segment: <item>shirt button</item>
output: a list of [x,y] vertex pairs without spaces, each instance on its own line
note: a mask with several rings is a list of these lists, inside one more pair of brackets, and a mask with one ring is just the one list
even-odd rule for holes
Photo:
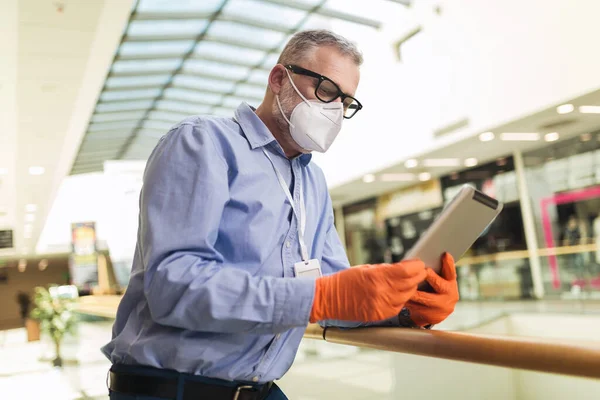
[[254,382],[258,382],[259,381],[259,377],[257,376],[256,376],[251,380]]
[[286,247],[289,248],[291,247],[291,244],[288,240],[286,243]]

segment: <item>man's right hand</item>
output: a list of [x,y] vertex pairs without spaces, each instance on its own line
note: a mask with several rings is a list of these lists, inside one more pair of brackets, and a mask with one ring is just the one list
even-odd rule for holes
[[316,282],[316,291],[310,318],[311,323],[331,319],[344,321],[365,322],[381,321],[398,315],[405,304],[417,291],[417,285],[426,278],[425,264],[419,260],[410,260],[394,264],[366,265],[352,268],[330,275],[318,278]]

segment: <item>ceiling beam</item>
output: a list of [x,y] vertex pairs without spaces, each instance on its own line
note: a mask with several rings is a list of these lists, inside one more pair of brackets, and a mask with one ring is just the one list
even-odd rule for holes
[[86,134],[90,134],[103,132],[116,131],[128,131],[134,128],[135,128],[135,124],[128,124],[127,126],[115,127],[95,127],[92,125],[89,126]]
[[[235,92],[218,91],[193,87],[171,84],[169,88],[185,90],[189,91],[193,93],[216,95],[217,96],[237,97],[244,98],[255,101],[261,101],[263,100],[262,96],[242,95],[236,95]],[[196,104],[201,104],[209,106],[213,106],[216,104],[205,102],[185,99],[175,96],[171,96],[167,97],[162,97],[158,100],[174,100]],[[133,90],[157,90],[161,89],[160,86],[150,85],[142,85],[138,86],[134,86],[127,88]],[[123,89],[105,89],[104,93],[120,92]],[[246,82],[232,81],[235,83],[242,83],[246,84]],[[258,87],[264,87],[262,84]],[[105,100],[102,104],[106,104]],[[183,76],[182,74],[177,76]]]
[[[183,71],[177,76],[189,76],[203,78],[223,82],[237,82],[237,79],[219,75],[195,71],[194,70],[186,69],[184,65]],[[158,75],[157,72],[143,72],[130,71],[126,72],[111,72],[109,77],[141,77],[154,76]],[[252,86],[259,88],[264,88],[266,85],[252,82],[246,82],[247,85]],[[129,88],[134,86],[128,86]],[[166,73],[171,73],[170,71]]]
[[107,155],[115,154],[117,153],[119,149],[117,148],[103,148],[101,149],[100,149],[88,152],[82,152],[78,155],[78,159],[84,158],[93,159]]
[[[144,98],[125,100],[103,100],[99,101],[96,105],[96,114],[102,114],[116,112],[125,112],[144,111],[149,107],[143,107],[135,104],[133,108],[129,103],[134,103],[137,101],[148,101],[153,100],[149,98],[145,97]],[[98,105],[105,106],[116,106],[115,110],[105,111],[98,110]]]
[[219,57],[209,56],[205,55],[193,54],[189,59],[207,61],[243,67],[252,68],[255,70],[261,70],[266,72],[270,72],[272,68],[268,68],[263,66],[257,66],[254,64],[238,60],[233,60],[225,58]]
[[[169,88],[176,88],[186,90],[194,91],[202,93],[220,96],[224,95],[228,92],[217,91],[205,89],[193,88],[181,86],[171,85],[170,84]],[[128,87],[127,91],[132,90],[162,90],[162,86],[152,85],[142,85],[138,86],[134,86]],[[113,88],[113,89],[109,88],[105,89],[103,93],[120,92],[124,90],[120,89]],[[148,97],[145,98],[148,99]]]
[[375,20],[339,11],[323,8],[321,7],[315,10],[315,6],[294,0],[259,0],[265,3],[269,3],[285,7],[308,12],[319,15],[336,19],[368,26],[378,29],[381,27],[381,23]]
[[126,55],[118,54],[116,57],[114,62],[121,61],[148,61],[168,59],[180,59],[185,55],[179,51],[175,53],[149,54],[132,54]]
[[150,11],[138,12],[136,11],[132,16],[132,21],[144,21],[179,20],[207,20],[212,16],[212,12],[207,13],[197,12],[156,12]]
[[[188,59],[206,61],[236,66],[256,69],[270,72],[270,68],[266,68],[261,66],[257,67],[251,63],[245,62],[242,60],[235,60],[217,56],[202,55],[196,54],[192,54]],[[146,54],[118,55],[114,61],[149,61],[167,59],[179,59],[183,57],[183,54],[179,53],[171,53],[169,54],[156,54],[158,55]]]
[[[223,37],[221,37],[206,35],[202,41],[226,45],[243,49],[250,49],[265,52],[271,51],[271,47],[262,44],[258,42],[230,39]],[[132,36],[128,34],[125,38],[124,43],[145,43],[169,41],[193,41],[195,37],[194,35],[183,34],[179,35],[163,35],[158,34],[154,35],[138,35]]]
[[[144,12],[140,13],[136,13],[132,19],[134,21],[170,21],[174,20],[199,21],[204,21],[210,18],[211,13],[200,13],[178,12]],[[255,28],[284,33],[289,33],[290,31],[288,26],[280,24],[266,23],[262,21],[244,17],[243,16],[221,15],[218,20],[220,22],[228,22],[248,26]]]
[[114,143],[118,143],[124,140],[125,135],[126,136],[127,132],[120,131],[118,135],[114,135],[110,137],[103,137],[97,138],[91,135],[83,140],[80,147],[88,146],[97,145],[103,146],[108,145]]
[[112,120],[98,121],[92,121],[92,124],[89,125],[92,126],[98,124],[102,124],[123,123],[129,123],[127,122],[136,123],[143,116],[135,117],[125,117],[127,116],[120,118]]
[[103,165],[98,165],[100,166],[92,166],[85,168],[77,168],[77,166],[74,166],[70,173],[70,175],[77,175],[87,173],[98,172],[102,172],[103,170]]

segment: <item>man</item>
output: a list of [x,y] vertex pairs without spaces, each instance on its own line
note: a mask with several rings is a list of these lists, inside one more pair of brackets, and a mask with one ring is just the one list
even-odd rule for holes
[[[141,197],[138,241],[130,283],[118,310],[112,340],[102,351],[112,362],[110,381],[111,399],[132,399],[141,396],[169,399],[286,399],[273,380],[280,378],[290,367],[308,322],[348,327],[367,324],[400,325],[399,313],[410,315],[416,327],[438,323],[451,313],[458,298],[453,259],[444,257],[444,277],[439,277],[417,260],[391,265],[362,266],[349,269],[348,261],[334,227],[332,207],[322,171],[311,162],[311,151],[327,151],[340,129],[344,117],[350,118],[363,107],[354,97],[359,81],[359,67],[363,58],[351,42],[326,30],[300,32],[293,36],[270,73],[265,99],[256,110],[243,103],[232,118],[195,117],[184,120],[163,137],[148,160]],[[416,292],[418,283],[427,278],[437,293]]]

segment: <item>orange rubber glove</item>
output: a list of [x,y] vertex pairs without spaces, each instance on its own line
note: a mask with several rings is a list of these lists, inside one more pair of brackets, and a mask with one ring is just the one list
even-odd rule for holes
[[416,260],[390,264],[368,265],[352,268],[317,279],[315,295],[310,317],[310,323],[331,319],[358,322],[368,322],[381,321],[398,315],[405,304],[417,291],[417,285],[425,279],[426,274],[423,262]]
[[432,324],[438,324],[447,318],[454,310],[455,306],[459,299],[458,285],[456,279],[457,277],[454,259],[449,253],[445,253],[442,259],[441,277],[430,268],[426,269],[427,276],[426,279],[436,293],[430,293],[422,291],[417,291],[406,304],[406,308],[410,311],[410,316],[412,320],[416,325],[421,327]]

